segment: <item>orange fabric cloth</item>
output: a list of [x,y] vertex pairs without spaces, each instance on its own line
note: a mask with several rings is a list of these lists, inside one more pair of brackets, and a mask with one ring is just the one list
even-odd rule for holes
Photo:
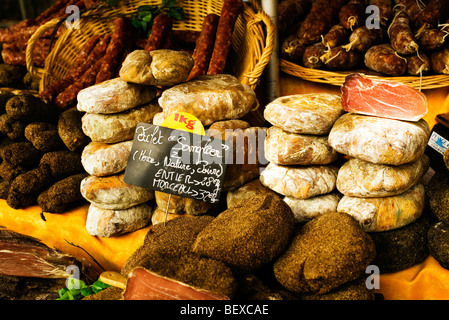
[[433,257],[430,256],[421,263],[405,270],[394,273],[381,275],[380,278],[380,288],[376,291],[382,294],[385,300],[449,300],[449,271],[441,266]]
[[[40,240],[49,247],[54,248],[78,258],[82,263],[95,269],[100,272],[104,269],[110,271],[119,271],[124,263],[133,252],[142,244],[149,227],[124,235],[116,237],[106,238],[91,236],[87,231],[85,226],[88,208],[88,205],[84,205],[61,214],[56,214],[44,213],[45,221],[41,216],[42,211],[38,206],[34,206],[18,210],[13,209],[8,206],[5,200],[0,200],[0,225],[18,233],[36,238]],[[95,260],[91,259],[90,254]]]

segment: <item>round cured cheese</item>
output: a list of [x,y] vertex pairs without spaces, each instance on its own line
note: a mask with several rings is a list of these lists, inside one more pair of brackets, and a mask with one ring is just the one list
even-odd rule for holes
[[359,197],[343,196],[338,205],[337,211],[349,214],[355,218],[366,232],[378,232],[396,229],[404,226],[418,219],[424,209],[425,201],[425,188],[420,182],[414,187],[399,195],[388,197],[364,198]]
[[330,165],[316,166],[306,166],[302,167],[298,166],[280,166],[270,162],[260,175],[260,181],[266,186],[274,191],[283,195],[301,199],[309,198],[315,196],[328,193],[335,189],[336,180],[338,172],[338,168]]
[[421,157],[425,150],[430,134],[430,129],[426,121],[422,119],[417,122],[410,122],[370,116],[348,113],[343,115],[336,121],[329,134],[328,142],[337,151],[355,158],[379,164],[399,165],[416,161]]
[[274,126],[267,130],[267,135],[265,141],[265,158],[271,162],[282,165],[323,165],[328,164],[334,161],[338,158],[338,153],[329,145],[327,136],[322,136],[298,134],[290,133]]
[[264,115],[265,119],[272,124],[286,131],[294,133],[320,135],[327,134],[336,120],[340,117],[343,111],[341,104],[341,99],[339,95],[326,93],[314,93],[312,94],[299,94],[281,97],[274,100],[265,106]]
[[332,192],[327,194],[317,196],[306,199],[298,199],[291,197],[285,197],[284,200],[287,204],[292,210],[296,222],[304,222],[309,221],[315,218],[324,214],[335,212],[337,211],[338,204],[343,195],[337,192]]
[[359,197],[381,197],[397,195],[404,192],[417,184],[422,177],[428,170],[430,163],[429,157],[424,153],[421,158],[414,162],[397,166],[370,163],[366,161],[352,158],[342,165],[338,172],[337,181],[337,189],[345,195]]

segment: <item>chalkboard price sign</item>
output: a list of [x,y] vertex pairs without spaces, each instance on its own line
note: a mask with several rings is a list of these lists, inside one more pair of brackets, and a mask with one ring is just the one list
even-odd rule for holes
[[225,173],[226,165],[225,161],[226,153],[230,148],[229,143],[220,139],[212,137],[146,123],[139,123],[136,129],[132,147],[125,172],[124,179],[126,183],[154,190],[213,203],[218,202]]

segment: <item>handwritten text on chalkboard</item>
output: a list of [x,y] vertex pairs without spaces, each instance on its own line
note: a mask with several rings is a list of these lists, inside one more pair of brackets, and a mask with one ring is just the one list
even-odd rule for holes
[[181,130],[177,130],[146,123],[139,123],[136,129],[132,148],[125,173],[125,182],[150,189],[213,203],[218,202],[225,173],[226,166],[225,159],[229,146],[225,141],[213,137],[196,134]]

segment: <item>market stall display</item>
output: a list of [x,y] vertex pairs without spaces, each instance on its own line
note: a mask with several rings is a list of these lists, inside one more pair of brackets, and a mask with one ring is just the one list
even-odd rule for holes
[[[80,29],[60,30],[44,66],[31,63],[39,41],[62,20],[58,18],[47,20],[30,37],[26,56],[29,75],[41,79],[38,93],[5,91],[1,124],[4,143],[0,148],[2,187],[0,225],[43,242],[17,241],[17,253],[28,250],[27,242],[40,250],[36,252],[63,252],[80,267],[96,275],[86,280],[96,290],[73,291],[69,283],[59,293],[60,299],[117,300],[147,299],[302,300],[326,300],[425,299],[447,299],[449,290],[443,284],[434,290],[418,290],[447,275],[444,202],[446,188],[445,173],[432,175],[432,158],[425,153],[432,131],[427,119],[432,100],[415,87],[388,79],[376,79],[353,71],[356,66],[348,64],[350,73],[336,90],[286,94],[265,103],[256,88],[270,52],[271,26],[257,1],[226,0],[217,4],[200,4],[209,10],[199,11],[196,2],[154,2],[166,11],[154,15],[152,33],[130,31],[144,27],[140,19],[130,20],[132,12],[140,18],[154,12],[156,6],[143,7],[140,1],[129,0],[112,7],[104,1],[86,3]],[[138,186],[125,179],[138,124],[143,122],[154,128],[163,127],[174,114],[190,115],[204,126],[203,138],[221,138],[230,152],[218,203]],[[293,54],[320,52],[317,69],[360,61],[359,51],[373,49],[379,35],[374,32],[368,40],[353,32],[350,44],[342,45],[354,29],[363,33],[365,1],[320,1],[285,0],[280,3],[280,34],[284,37],[298,16],[304,17],[299,40],[311,45],[306,48],[295,47]],[[394,18],[387,35],[392,40],[395,29],[413,36],[404,26],[434,21],[426,16],[438,2],[429,1],[427,9],[417,8],[413,19],[407,19],[412,12],[396,12],[386,2],[368,1],[382,9],[382,23]],[[8,271],[8,283],[26,277],[0,261],[0,275]],[[377,267],[380,287],[367,285],[368,267]],[[422,28],[417,45],[424,46],[424,34],[438,30]],[[11,238],[0,232],[0,245],[11,246]],[[41,274],[46,270],[37,263],[28,274]],[[389,46],[396,52],[407,49],[392,41]],[[49,296],[54,299],[54,285]]]
[[423,3],[412,1],[391,0],[387,1],[365,1],[352,0],[340,2],[336,1],[330,5],[325,1],[282,1],[279,6],[279,22],[282,27],[280,34],[281,52],[281,70],[289,74],[311,81],[341,86],[346,76],[352,73],[363,73],[372,78],[389,78],[395,81],[405,83],[417,88],[427,89],[447,86],[446,56],[447,52],[445,47],[447,32],[448,6],[442,1],[427,1]]

